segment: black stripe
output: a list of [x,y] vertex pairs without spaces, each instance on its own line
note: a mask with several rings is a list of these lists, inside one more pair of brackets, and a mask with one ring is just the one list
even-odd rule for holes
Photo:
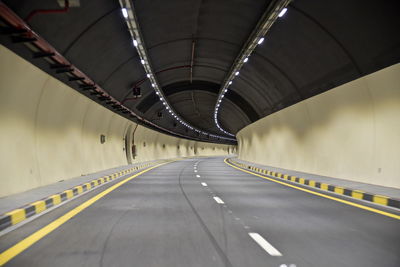
[[83,186],[82,184],[83,191],[87,191],[87,185],[85,183]]
[[33,206],[29,206],[25,208],[24,208],[26,216],[26,218],[30,217],[36,214],[35,207]]
[[95,187],[95,182],[93,180],[91,183],[92,188],[93,187]]
[[305,180],[304,183],[305,185],[309,185],[309,180]]
[[331,185],[328,185],[328,191],[334,192],[335,186]]
[[0,218],[0,231],[12,225],[11,220],[11,216],[9,215],[1,217]]
[[352,192],[354,192],[350,189],[344,188],[344,190],[343,194],[348,196],[352,196]]
[[76,188],[72,189],[74,197],[76,195],[78,195],[78,190],[79,189]]
[[46,205],[46,208],[50,208],[50,207],[54,206],[53,199],[51,198],[47,198],[49,199],[44,200]]
[[65,192],[60,194],[61,201],[65,201],[67,199],[67,195]]
[[372,201],[373,201],[373,194],[368,193],[364,193],[363,196],[363,200]]
[[315,187],[320,188],[321,188],[321,183],[319,182],[315,182]]
[[297,177],[295,178],[295,182],[299,183],[300,179],[301,178]]
[[388,206],[394,207],[396,208],[400,208],[400,200],[396,199],[389,198],[388,201]]

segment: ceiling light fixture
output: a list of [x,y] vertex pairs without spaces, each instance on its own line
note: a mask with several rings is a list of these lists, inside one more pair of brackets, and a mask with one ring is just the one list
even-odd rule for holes
[[279,17],[283,17],[287,11],[287,8],[286,7],[282,9],[278,16]]
[[122,8],[121,10],[124,17],[124,18],[128,18],[128,13],[126,8]]

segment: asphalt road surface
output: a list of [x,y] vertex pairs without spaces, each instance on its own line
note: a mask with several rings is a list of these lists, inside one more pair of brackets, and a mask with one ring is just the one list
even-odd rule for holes
[[[5,266],[28,266],[32,267],[63,266],[105,266],[172,267],[259,267],[378,267],[400,267],[400,220],[287,187],[235,169],[223,162],[223,158],[200,158],[179,161],[160,166],[129,181],[98,200],[21,252],[8,262]],[[121,178],[104,187],[94,190],[47,213],[9,233],[0,237],[0,252],[4,251],[118,182]]]

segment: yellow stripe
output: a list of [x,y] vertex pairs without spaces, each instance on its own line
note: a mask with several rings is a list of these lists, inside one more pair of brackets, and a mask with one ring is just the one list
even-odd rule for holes
[[363,197],[364,191],[356,190],[352,190],[352,197],[355,198],[359,199],[363,199]]
[[378,195],[374,195],[373,198],[373,202],[383,205],[388,205],[388,198],[384,196]]
[[37,201],[31,204],[31,205],[35,207],[35,212],[36,214],[41,212],[45,210],[46,208],[46,206],[45,201]]
[[277,177],[280,178],[282,177],[282,174],[281,173],[277,173]]
[[81,194],[83,191],[83,187],[81,186],[77,186],[75,188],[78,190],[78,194]]
[[289,175],[286,174],[282,177],[286,180],[287,180],[289,176]]
[[67,199],[69,199],[73,197],[73,191],[71,190],[66,190],[63,192],[67,194],[66,195]]
[[309,180],[309,186],[315,187],[316,186],[316,182],[312,180]]
[[94,186],[98,186],[98,181],[96,180],[91,181],[94,183]]
[[57,204],[61,203],[61,197],[58,193],[57,195],[53,195],[48,198],[51,198],[53,201],[53,205],[59,205]]
[[344,194],[344,188],[343,187],[335,186],[334,188],[334,192],[340,194]]
[[47,225],[11,247],[0,254],[0,266],[5,264],[19,254],[47,235],[81,212],[82,211],[100,199],[114,190],[119,187],[140,175],[150,170],[165,164],[167,163],[163,163],[152,167],[151,167],[121,181],[98,194],[62,216]]
[[[11,216],[11,221],[12,225],[14,225],[26,219],[25,210],[23,209],[17,209],[7,213],[5,214]],[[1,265],[1,260],[0,262],[0,267]]]
[[267,177],[244,170],[237,167],[229,163],[228,163],[225,158],[224,162],[234,168],[243,172],[245,172],[262,178],[279,184],[299,190],[305,192],[325,198],[339,202],[345,204],[365,210],[379,214],[399,220],[400,220],[400,215],[395,214],[383,211],[356,203],[331,196],[316,192],[303,188],[293,185],[289,184],[285,182],[276,180],[272,178]]
[[87,190],[90,190],[92,186],[91,185],[90,183],[85,183],[85,184],[87,188]]
[[290,181],[296,182],[295,181],[297,177],[295,176],[291,176],[290,179]]
[[328,190],[328,186],[330,185],[323,183],[322,182],[320,188],[323,190]]
[[299,183],[301,184],[305,184],[305,179],[303,178],[299,178]]

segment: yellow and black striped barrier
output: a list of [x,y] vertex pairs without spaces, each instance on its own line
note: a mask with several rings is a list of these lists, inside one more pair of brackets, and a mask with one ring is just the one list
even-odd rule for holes
[[285,174],[264,169],[249,165],[237,162],[231,159],[227,159],[230,163],[235,165],[240,168],[249,170],[269,176],[305,185],[327,191],[333,192],[342,195],[348,196],[357,199],[364,200],[376,203],[381,205],[388,206],[400,209],[400,199],[397,199],[386,196],[373,194],[359,190],[352,189],[320,182],[295,176]]
[[0,231],[17,224],[23,221],[32,216],[40,213],[50,208],[58,205],[65,201],[83,193],[102,184],[109,182],[125,175],[144,168],[161,163],[158,161],[140,165],[104,176],[66,190],[62,192],[48,197],[38,201],[34,202],[22,207],[11,211],[4,214],[0,216]]

